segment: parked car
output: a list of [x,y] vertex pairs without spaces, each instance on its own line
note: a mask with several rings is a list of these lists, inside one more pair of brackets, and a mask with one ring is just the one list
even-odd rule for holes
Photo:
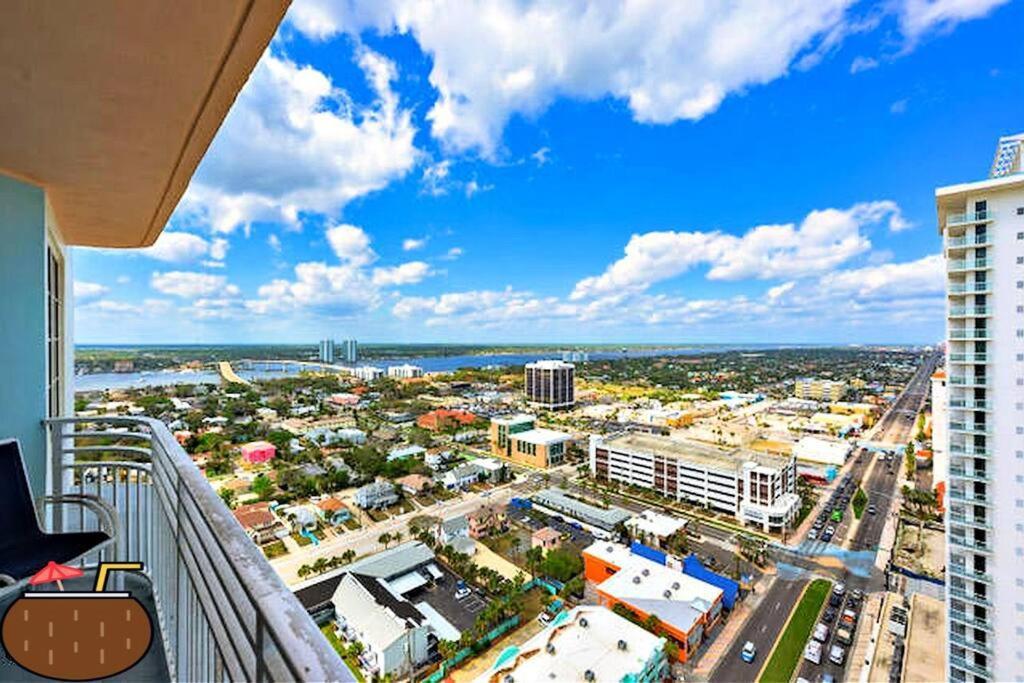
[[813,639],[822,643],[828,642],[830,631],[829,626],[824,623],[818,623],[815,628],[813,634]]
[[829,598],[829,604],[831,608],[838,608],[842,605],[843,601],[842,597],[834,593],[832,593]]
[[845,584],[841,583],[837,583],[833,589],[833,593],[837,595],[842,596],[845,594],[846,590]]
[[829,661],[838,666],[843,666],[845,659],[845,651],[840,645],[833,645],[829,653]]
[[537,618],[540,623],[544,625],[548,624],[552,621],[553,617],[549,612],[544,611],[539,614]]
[[464,581],[460,580],[457,584],[454,596],[456,600],[460,600],[467,597],[471,594],[471,589],[466,585]]
[[851,629],[855,626],[857,618],[856,612],[850,609],[845,609],[840,619],[840,624],[848,625]]
[[818,531],[816,528],[812,528],[808,533],[808,536],[807,536],[809,540],[813,540],[817,539],[818,535]]
[[874,515],[878,512],[875,505],[869,505],[867,509],[867,512],[872,515]]
[[848,645],[852,644],[852,633],[850,629],[844,626],[838,626],[835,630],[835,641],[844,645]]
[[742,648],[740,655],[742,660],[748,663],[754,662],[757,652],[756,648],[752,641],[747,641]]
[[836,609],[833,607],[827,607],[822,615],[822,621],[827,624],[833,623],[837,615]]
[[822,643],[812,639],[805,647],[804,654],[804,659],[817,665],[821,663],[822,653]]

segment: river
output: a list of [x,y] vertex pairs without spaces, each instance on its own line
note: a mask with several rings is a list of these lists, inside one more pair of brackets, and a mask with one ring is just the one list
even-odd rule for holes
[[[187,384],[215,384],[220,382],[219,374],[211,370],[191,371],[162,370],[125,373],[94,373],[75,376],[74,385],[76,391],[93,391]],[[538,360],[561,357],[556,353],[496,353],[473,355],[433,356],[380,359],[367,358],[359,364],[383,367],[407,363],[419,366],[426,372],[448,372],[462,368],[477,368],[489,366],[516,366]],[[805,345],[782,345],[751,344],[730,346],[725,345],[695,346],[659,349],[631,349],[624,351],[595,351],[589,353],[589,361],[645,357],[698,355],[712,352],[745,351],[754,352],[787,348],[799,348]],[[279,378],[296,375],[298,371],[264,370],[246,370],[235,367],[237,374],[250,381]]]

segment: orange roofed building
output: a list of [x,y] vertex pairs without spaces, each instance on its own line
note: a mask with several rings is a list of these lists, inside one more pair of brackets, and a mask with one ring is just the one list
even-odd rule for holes
[[653,614],[658,618],[658,634],[672,639],[678,645],[680,662],[685,662],[696,652],[710,630],[720,622],[723,605],[723,591],[717,587],[664,565],[632,553],[627,546],[606,541],[597,541],[583,551],[586,580],[594,585],[600,604],[610,609],[619,604],[633,612],[641,621]]
[[419,427],[433,431],[438,431],[450,427],[455,427],[469,425],[478,419],[476,415],[471,412],[462,410],[437,409],[421,415],[417,419],[417,424]]

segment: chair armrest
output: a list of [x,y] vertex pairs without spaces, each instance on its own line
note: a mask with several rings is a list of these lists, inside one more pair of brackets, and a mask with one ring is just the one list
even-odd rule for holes
[[[100,525],[100,530],[106,533],[115,545],[115,557],[116,555],[116,544],[120,536],[120,522],[117,510],[109,503],[96,495],[73,493],[43,495],[37,499],[38,515],[42,521],[45,506],[72,505],[77,505],[88,509],[96,515]],[[58,529],[63,533],[64,529]]]

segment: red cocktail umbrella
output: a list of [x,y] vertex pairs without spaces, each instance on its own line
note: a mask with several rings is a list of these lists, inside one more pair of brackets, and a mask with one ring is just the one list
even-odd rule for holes
[[33,576],[28,582],[32,585],[38,585],[47,583],[56,582],[60,591],[64,591],[62,581],[66,579],[76,578],[83,576],[83,572],[77,568],[58,564],[53,561],[49,561],[47,565]]

